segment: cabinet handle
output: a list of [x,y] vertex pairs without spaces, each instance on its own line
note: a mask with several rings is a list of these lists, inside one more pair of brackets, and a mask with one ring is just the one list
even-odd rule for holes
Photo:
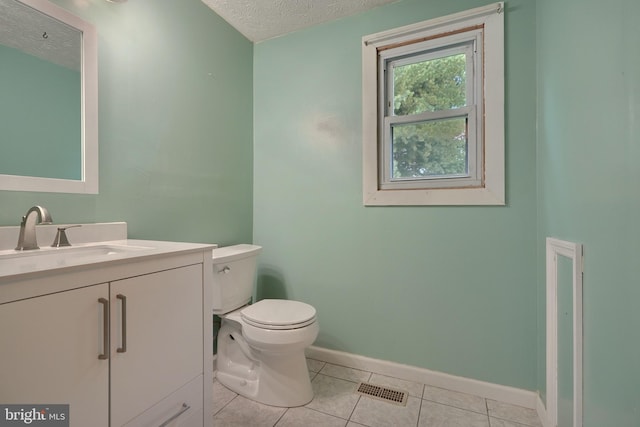
[[122,342],[122,346],[117,348],[117,353],[125,353],[127,350],[127,343],[126,334],[127,328],[126,324],[127,320],[126,307],[126,296],[121,294],[117,294],[116,298],[121,300],[122,304],[122,322],[121,326]]
[[190,406],[185,403],[183,403],[181,408],[178,412],[161,424],[160,425],[159,427],[165,427],[174,420],[190,409]]
[[109,312],[109,301],[104,298],[99,298],[98,302],[103,305],[103,353],[98,355],[98,359],[105,360],[109,358]]

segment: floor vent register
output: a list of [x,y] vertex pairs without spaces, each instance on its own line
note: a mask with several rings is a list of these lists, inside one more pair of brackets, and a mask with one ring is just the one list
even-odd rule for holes
[[406,406],[408,394],[407,392],[373,384],[363,382],[358,385],[357,392],[358,394],[402,406]]

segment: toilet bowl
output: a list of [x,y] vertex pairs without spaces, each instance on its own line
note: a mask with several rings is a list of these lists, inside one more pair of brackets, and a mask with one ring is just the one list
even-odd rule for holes
[[[315,341],[319,331],[315,308],[303,302],[277,299],[264,299],[249,306],[255,275],[255,259],[261,248],[253,245],[238,245],[213,250],[214,278],[214,293],[223,299],[214,302],[214,312],[222,318],[217,344],[217,380],[236,393],[258,402],[273,406],[290,407],[301,406],[312,400],[313,396],[304,350]],[[225,287],[231,287],[227,293]]]

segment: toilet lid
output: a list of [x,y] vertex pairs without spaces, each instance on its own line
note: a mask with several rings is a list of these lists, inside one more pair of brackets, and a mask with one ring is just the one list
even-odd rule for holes
[[303,327],[315,322],[316,312],[314,307],[308,304],[302,302],[296,301],[273,299],[265,299],[247,307],[241,311],[242,319],[248,323],[257,327],[272,329],[290,329]]

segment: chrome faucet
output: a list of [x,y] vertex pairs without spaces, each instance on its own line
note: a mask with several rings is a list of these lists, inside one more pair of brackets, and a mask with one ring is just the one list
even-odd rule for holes
[[47,209],[40,206],[33,206],[27,211],[26,215],[22,217],[22,221],[20,227],[20,232],[17,246],[15,249],[20,251],[25,250],[39,249],[36,237],[36,224],[52,224],[52,219]]

